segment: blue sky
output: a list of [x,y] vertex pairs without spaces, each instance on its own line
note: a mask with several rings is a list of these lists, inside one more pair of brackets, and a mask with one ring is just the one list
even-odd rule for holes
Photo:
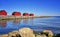
[[23,14],[25,12],[29,13],[33,13],[37,16],[60,16],[60,0],[0,0],[0,10],[5,10],[9,13],[7,14],[10,15],[13,13],[11,12],[17,11],[21,12]]

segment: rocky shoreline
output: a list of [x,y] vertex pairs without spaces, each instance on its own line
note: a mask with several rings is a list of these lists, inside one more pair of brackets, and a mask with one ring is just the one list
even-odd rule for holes
[[25,19],[36,18],[48,18],[53,16],[0,16],[0,20],[9,20],[20,19]]
[[50,30],[45,30],[41,32],[36,32],[29,28],[21,28],[21,29],[14,31],[10,32],[7,34],[0,35],[0,37],[60,37],[60,34],[54,35],[56,34],[52,34],[54,33]]

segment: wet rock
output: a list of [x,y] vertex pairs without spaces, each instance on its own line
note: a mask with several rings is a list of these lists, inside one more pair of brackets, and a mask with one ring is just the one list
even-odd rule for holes
[[19,34],[23,37],[35,37],[35,36],[32,29],[28,28],[23,28],[19,30]]
[[48,37],[53,37],[53,34],[51,30],[45,30],[42,32],[47,33],[48,33]]

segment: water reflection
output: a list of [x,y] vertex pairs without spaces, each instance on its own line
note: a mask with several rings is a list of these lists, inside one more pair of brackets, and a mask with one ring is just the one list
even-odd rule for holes
[[32,18],[30,19],[29,20],[30,24],[33,25],[34,25],[33,21],[34,23],[34,19]]
[[7,20],[0,20],[0,27],[6,27],[7,25]]
[[23,19],[23,23],[26,25],[28,25],[29,21],[29,19]]
[[22,23],[25,25],[35,25],[33,24],[34,20],[33,18],[32,18],[30,19],[23,19]]
[[21,23],[21,19],[15,19],[17,20],[13,20],[13,25],[19,25]]

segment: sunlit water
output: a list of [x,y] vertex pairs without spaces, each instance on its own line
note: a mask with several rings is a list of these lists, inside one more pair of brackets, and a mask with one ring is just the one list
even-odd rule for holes
[[49,18],[41,18],[29,19],[24,19],[16,20],[18,19],[14,20],[8,20],[10,21],[6,20],[1,20],[0,23],[0,34],[6,34],[12,31],[21,29],[22,28],[27,27],[33,29],[35,31],[40,31],[40,32],[44,30],[50,30],[54,32],[52,33],[58,34],[56,33],[60,33],[60,17],[53,17]]

